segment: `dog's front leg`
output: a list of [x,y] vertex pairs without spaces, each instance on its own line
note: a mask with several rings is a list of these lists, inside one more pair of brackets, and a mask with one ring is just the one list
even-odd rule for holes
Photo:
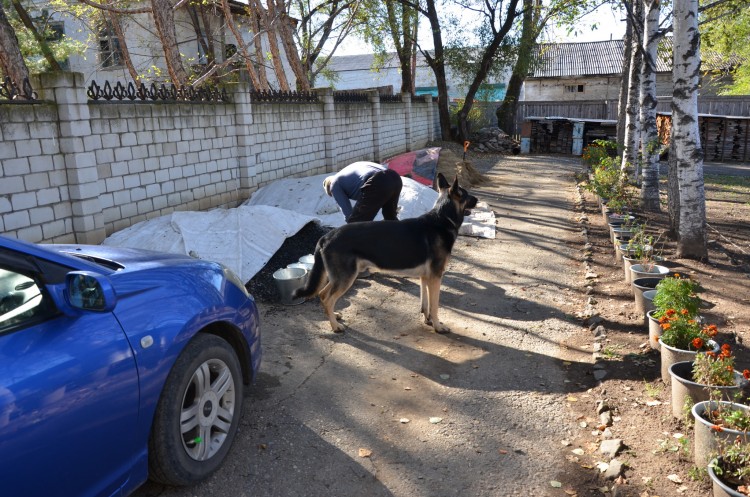
[[438,318],[439,300],[441,278],[437,277],[427,279],[427,300],[428,314],[425,315],[425,323],[432,326],[435,331],[442,334],[450,332],[450,328],[440,322]]

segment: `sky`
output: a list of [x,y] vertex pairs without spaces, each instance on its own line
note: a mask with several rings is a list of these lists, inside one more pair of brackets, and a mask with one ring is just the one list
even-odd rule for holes
[[[576,32],[568,33],[564,30],[551,30],[548,36],[548,41],[563,42],[581,42],[602,41],[623,38],[625,31],[625,22],[621,20],[624,15],[612,11],[611,6],[605,5],[581,19],[577,26]],[[370,48],[366,43],[352,39],[337,49],[335,55],[339,56],[372,53]],[[427,29],[422,28],[420,32],[420,41],[426,48],[432,48],[431,40]],[[593,24],[597,24],[597,29],[592,29]]]

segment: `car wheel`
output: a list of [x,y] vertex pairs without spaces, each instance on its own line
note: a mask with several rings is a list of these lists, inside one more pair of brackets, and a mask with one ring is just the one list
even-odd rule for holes
[[192,339],[178,358],[169,374],[157,406],[149,442],[149,475],[152,480],[171,485],[188,485],[200,481],[218,469],[229,450],[235,436],[242,412],[243,386],[239,361],[233,349],[225,340],[213,335],[199,334]]

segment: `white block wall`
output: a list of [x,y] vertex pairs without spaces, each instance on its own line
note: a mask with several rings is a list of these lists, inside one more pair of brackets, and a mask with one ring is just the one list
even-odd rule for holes
[[281,178],[306,176],[336,171],[353,161],[383,159],[422,146],[440,135],[436,105],[421,98],[401,103],[381,102],[373,93],[370,103],[334,103],[330,89],[322,89],[321,103],[252,103],[246,88],[237,88],[229,103],[124,102],[89,101],[80,73],[43,74],[31,83],[41,97],[37,103],[13,103],[0,100],[0,230],[5,235],[34,242],[77,243],[98,243],[110,234],[142,221],[180,210],[200,210],[235,207],[259,187]]

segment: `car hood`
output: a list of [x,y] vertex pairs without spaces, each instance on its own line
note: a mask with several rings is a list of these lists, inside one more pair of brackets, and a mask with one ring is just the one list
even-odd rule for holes
[[217,267],[217,263],[203,261],[186,255],[110,246],[94,245],[53,244],[44,246],[49,250],[67,257],[73,257],[77,262],[76,266],[83,270],[82,264],[87,270],[95,270],[104,274],[109,274],[122,271],[127,272],[139,271],[159,267],[192,264],[204,264]]

